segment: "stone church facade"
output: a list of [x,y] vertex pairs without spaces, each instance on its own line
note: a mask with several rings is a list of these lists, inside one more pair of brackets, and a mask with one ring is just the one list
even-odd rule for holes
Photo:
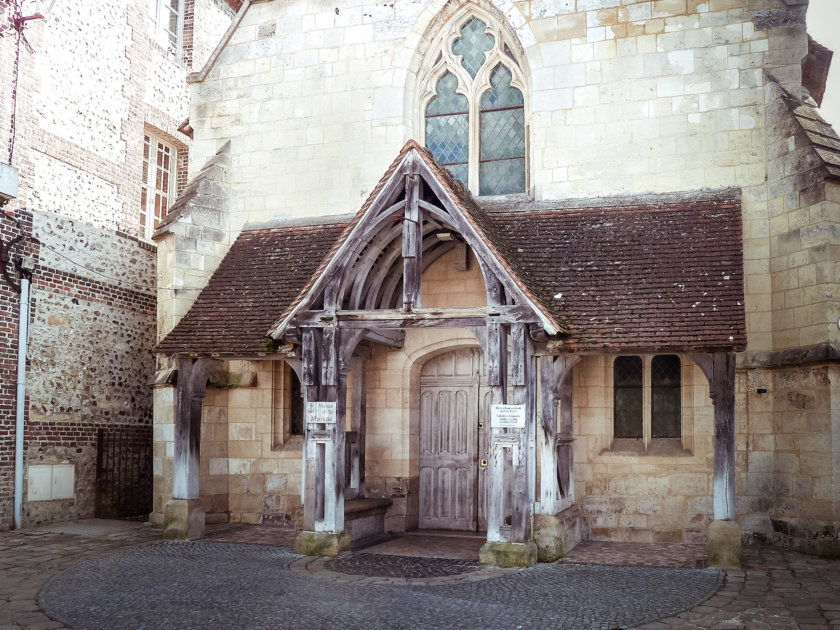
[[837,554],[840,528],[840,426],[833,402],[837,386],[836,225],[840,211],[840,140],[815,107],[824,85],[826,51],[807,37],[802,0],[603,0],[344,3],[340,6],[245,0],[227,35],[201,71],[191,75],[192,180],[158,231],[159,281],[158,307],[159,369],[155,378],[155,491],[153,521],[167,525],[167,536],[196,535],[208,521],[295,522],[300,551],[334,554],[366,536],[423,528],[487,531],[483,560],[503,566],[556,558],[580,540],[707,542],[716,562],[735,562],[740,541],[770,541],[817,553]]

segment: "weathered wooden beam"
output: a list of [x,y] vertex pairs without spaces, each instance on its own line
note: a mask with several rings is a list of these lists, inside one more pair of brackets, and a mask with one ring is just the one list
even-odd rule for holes
[[421,307],[421,276],[422,254],[422,218],[418,204],[420,180],[419,175],[415,174],[406,175],[406,194],[405,217],[403,229],[402,251],[404,272],[403,277],[403,308],[410,310]]
[[502,324],[494,321],[487,323],[486,327],[487,331],[487,346],[485,350],[485,367],[488,385],[492,387],[503,387],[505,391],[502,396],[506,395],[505,383],[507,371],[506,367],[507,355],[507,334]]
[[526,382],[526,328],[523,324],[512,324],[510,330],[510,356],[511,364],[510,368],[511,376],[511,384],[514,386],[524,386]]
[[219,362],[213,359],[202,358],[197,360],[189,359],[177,359],[178,376],[176,386],[174,462],[173,477],[173,499],[195,499],[199,497],[199,469],[202,402],[205,394],[208,376]]
[[456,271],[464,272],[469,270],[469,248],[465,242],[457,242],[455,249],[455,257],[454,266]]
[[324,442],[325,451],[324,456],[324,513],[322,522],[316,522],[316,531],[340,532],[344,530],[345,449],[346,413],[346,397],[347,375],[342,372],[337,375],[337,385],[323,387],[323,394],[326,402],[336,402],[336,422],[329,430],[331,434],[331,439]]
[[320,332],[311,327],[304,327],[301,334],[302,340],[301,360],[302,362],[302,373],[301,384],[305,386],[315,386],[319,384],[320,374],[320,365],[318,359],[318,343],[320,336]]
[[715,520],[734,520],[735,512],[735,354],[731,352],[716,352],[714,353],[692,353],[691,358],[701,369],[709,382],[710,394],[714,407],[714,462],[713,485],[713,507]]
[[333,325],[326,326],[322,329],[321,338],[320,358],[321,362],[321,376],[320,383],[324,386],[334,386],[337,384],[336,377],[338,370],[338,358],[339,344],[337,327]]
[[357,476],[355,480],[359,496],[365,496],[366,433],[366,405],[367,383],[367,361],[361,357],[354,357],[352,363],[352,392],[351,396],[352,406],[352,416],[355,429],[358,433],[358,460],[355,465],[354,470]]
[[405,332],[400,330],[380,330],[366,329],[365,334],[365,339],[372,342],[388,346],[394,349],[400,349],[404,347],[405,339]]
[[540,443],[540,513],[551,515],[555,514],[555,506],[558,496],[555,440],[557,421],[557,407],[554,392],[554,357],[544,356],[539,358],[540,378],[540,410],[541,422]]
[[407,311],[400,309],[348,310],[332,312],[326,311],[301,311],[296,318],[298,326],[318,328],[333,325],[346,328],[363,327],[369,324],[387,328],[400,328],[413,326],[411,322],[441,322],[447,320],[468,320],[481,319],[502,324],[522,324],[534,319],[529,307],[518,305],[490,306],[485,307],[443,308],[423,308]]
[[558,486],[558,500],[560,504],[555,507],[557,511],[570,506],[574,500],[574,478],[573,473],[574,455],[573,399],[574,387],[571,372],[571,367],[566,371],[566,375],[561,381],[559,396],[560,402],[560,424],[559,434],[555,440],[557,459],[556,475]]
[[401,249],[395,244],[402,229],[400,224],[380,232],[368,245],[360,262],[352,270],[351,277],[344,281],[352,283],[352,289],[348,303],[350,308],[359,309],[363,307],[364,300],[372,289],[375,293],[381,284],[381,280],[399,256]]
[[513,404],[525,406],[525,428],[508,429],[508,435],[516,438],[519,457],[514,459],[512,469],[512,486],[510,512],[511,516],[511,542],[527,542],[531,537],[531,520],[535,489],[535,443],[536,409],[535,403],[536,389],[536,370],[530,340],[524,340],[524,326],[522,331],[512,332],[511,348],[516,346],[513,340],[516,336],[522,335],[522,358],[523,376],[521,384],[513,383]]
[[[402,277],[403,269],[401,265],[395,265],[396,260],[401,256],[402,251],[401,244],[395,238],[389,247],[385,249],[376,267],[372,271],[366,285],[364,304],[364,308],[368,309],[385,307],[382,300],[389,301],[397,285]],[[425,221],[422,227],[424,235],[423,268],[426,269],[426,253],[430,244],[429,239],[425,238],[425,234],[436,229],[436,225]],[[363,304],[351,302],[351,307],[361,308]]]

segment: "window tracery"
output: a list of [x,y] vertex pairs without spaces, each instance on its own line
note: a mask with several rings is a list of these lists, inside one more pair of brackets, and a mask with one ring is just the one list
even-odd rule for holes
[[428,69],[421,95],[422,132],[425,145],[436,159],[476,195],[499,195],[525,192],[527,188],[525,107],[524,88],[521,69],[503,31],[486,16],[478,16],[471,13],[451,22],[440,40],[438,54],[432,67]]

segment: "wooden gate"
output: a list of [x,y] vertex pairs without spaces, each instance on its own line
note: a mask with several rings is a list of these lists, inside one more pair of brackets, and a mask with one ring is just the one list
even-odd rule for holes
[[97,439],[97,468],[95,510],[95,517],[102,518],[137,520],[145,520],[152,509],[152,434],[150,426],[116,427],[111,429],[99,428]]
[[484,435],[484,426],[479,413],[483,397],[481,383],[482,365],[480,349],[463,349],[444,354],[426,363],[421,374],[420,429],[420,528],[463,530],[474,530],[487,527],[484,513],[485,501],[478,499],[484,495],[484,477],[479,450],[480,435]]

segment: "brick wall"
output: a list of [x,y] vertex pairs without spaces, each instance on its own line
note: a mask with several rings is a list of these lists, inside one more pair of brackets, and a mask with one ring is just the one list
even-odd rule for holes
[[[0,528],[13,519],[14,457],[16,405],[17,355],[20,295],[8,284],[4,278],[0,277]],[[16,217],[17,223],[4,216],[0,217],[0,238],[5,245],[22,233],[27,234],[31,232],[32,218],[30,214],[21,213]],[[13,258],[17,255],[32,255],[38,253],[33,250],[31,240],[21,241],[11,252]],[[19,276],[12,264],[7,264],[6,269],[14,283],[19,283]]]

